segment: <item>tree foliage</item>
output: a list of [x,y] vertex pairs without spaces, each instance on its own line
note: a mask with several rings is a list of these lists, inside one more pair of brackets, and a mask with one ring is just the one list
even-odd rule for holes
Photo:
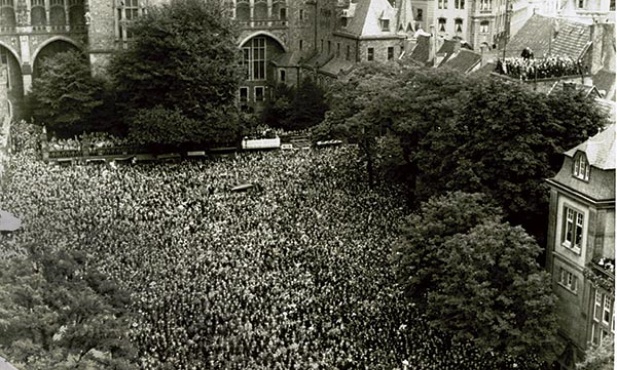
[[113,116],[102,117],[102,113],[108,110],[109,93],[104,80],[92,77],[87,59],[84,54],[76,51],[68,51],[59,53],[52,57],[44,59],[41,76],[33,81],[32,88],[29,98],[34,119],[38,124],[45,125],[51,130],[62,136],[69,136],[86,131],[112,128],[109,125],[114,122]]
[[129,298],[108,278],[89,267],[88,257],[80,252],[41,252],[32,258],[3,260],[0,278],[0,295],[2,303],[0,310],[0,349],[15,365],[30,369],[91,369],[95,368],[116,369],[136,369],[134,362],[136,353],[127,336],[128,318],[125,312]]
[[[504,208],[506,219],[516,225],[520,224],[543,244],[547,224],[536,220],[547,220],[547,188],[543,180],[554,175],[561,165],[564,150],[581,142],[607,122],[591,100],[574,91],[563,91],[548,96],[534,92],[525,85],[491,78],[469,77],[451,71],[393,64],[382,65],[374,64],[359,67],[346,79],[335,83],[329,98],[332,109],[326,113],[326,121],[315,131],[317,139],[331,137],[345,138],[357,142],[365,155],[370,180],[371,172],[384,174],[405,184],[411,204],[417,205],[433,196],[449,191],[483,192],[494,198]],[[401,147],[399,161],[377,161],[380,155],[375,142],[387,132],[399,138],[388,142]],[[391,166],[380,171],[370,171],[381,166]],[[396,151],[386,148],[388,153]]]
[[535,260],[541,250],[534,240],[520,227],[513,227],[501,221],[500,212],[483,194],[469,194],[457,192],[431,199],[423,205],[419,214],[410,218],[408,227],[398,249],[396,258],[398,278],[405,288],[410,299],[421,307],[433,327],[458,342],[472,341],[483,350],[496,352],[510,358],[520,359],[529,364],[552,360],[554,355],[552,345],[556,331],[556,321],[553,310],[555,299],[552,293],[549,275],[541,269]]
[[577,370],[614,370],[614,363],[615,347],[614,338],[607,338],[599,345],[590,347],[585,354],[585,360],[576,365]]
[[[126,50],[117,54],[111,61],[110,70],[120,101],[124,102],[123,111],[131,122],[133,137],[146,133],[146,122],[140,120],[143,116],[143,110],[153,109],[159,117],[161,108],[183,115],[187,121],[198,122],[203,131],[196,137],[208,144],[225,143],[236,138],[238,134],[238,119],[235,107],[235,97],[240,77],[237,60],[236,33],[224,11],[222,3],[193,0],[180,0],[149,9],[147,14],[140,18],[132,29],[134,39]],[[190,129],[181,136],[175,136],[168,142],[166,135],[155,138],[159,143],[164,144],[180,141],[193,142],[195,133],[193,125],[189,125]],[[148,134],[147,142],[153,136]],[[158,121],[152,124],[158,126]]]

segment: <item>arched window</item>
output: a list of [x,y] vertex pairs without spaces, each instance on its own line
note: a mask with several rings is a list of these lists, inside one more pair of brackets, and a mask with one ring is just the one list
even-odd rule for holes
[[2,30],[11,31],[15,29],[16,25],[16,19],[13,0],[0,0],[0,27]]
[[254,2],[254,11],[253,18],[256,20],[263,20],[268,19],[268,6],[266,1],[264,0],[259,0]]
[[52,28],[56,30],[64,28],[66,24],[66,16],[64,6],[64,0],[51,0],[50,5],[50,24]]
[[238,1],[236,5],[236,19],[240,21],[249,21],[250,19],[250,7],[248,1]]
[[573,173],[574,176],[582,180],[588,181],[589,179],[590,167],[585,154],[583,153],[577,153],[574,164]]
[[46,25],[46,21],[45,0],[31,0],[31,25],[33,28],[33,30],[40,30],[45,29]]
[[83,0],[69,0],[69,24],[71,30],[83,30],[85,27],[85,20],[84,5]]

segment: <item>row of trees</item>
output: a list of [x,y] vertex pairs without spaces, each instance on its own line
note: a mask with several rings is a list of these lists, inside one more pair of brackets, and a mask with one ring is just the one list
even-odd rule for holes
[[70,137],[83,132],[102,131],[123,136],[128,135],[133,143],[145,145],[178,145],[195,143],[210,145],[226,144],[236,142],[242,132],[261,122],[272,127],[288,130],[302,130],[320,123],[328,107],[324,99],[324,91],[308,78],[295,88],[282,85],[275,88],[262,113],[248,115],[238,112],[235,100],[241,78],[236,41],[238,31],[224,14],[221,3],[186,0],[151,8],[132,28],[134,37],[129,46],[113,55],[105,77],[92,76],[87,58],[79,51],[69,51],[44,60],[41,77],[34,80],[29,100],[35,122],[48,125],[50,129],[60,135]]
[[325,121],[313,131],[316,139],[336,137],[346,138],[359,144],[370,182],[395,181],[404,185],[412,208],[433,196],[449,191],[481,192],[496,200],[504,210],[506,219],[516,225],[522,225],[543,245],[546,230],[548,192],[544,180],[554,175],[561,165],[563,151],[585,140],[607,122],[590,99],[576,92],[558,91],[548,96],[534,92],[524,85],[500,80],[465,76],[453,71],[420,68],[395,64],[382,65],[368,64],[355,69],[346,80],[336,81],[329,95],[331,110],[327,112]]
[[33,82],[30,103],[34,119],[61,135],[70,136],[87,131],[104,131],[127,135],[135,142],[141,144],[179,144],[196,142],[204,144],[228,143],[236,140],[239,135],[239,116],[235,106],[235,99],[240,77],[237,59],[236,30],[223,14],[222,5],[217,2],[186,0],[152,8],[138,20],[132,30],[135,37],[127,48],[113,55],[105,78],[92,77],[87,59],[79,51],[61,53],[47,60],[41,76]]

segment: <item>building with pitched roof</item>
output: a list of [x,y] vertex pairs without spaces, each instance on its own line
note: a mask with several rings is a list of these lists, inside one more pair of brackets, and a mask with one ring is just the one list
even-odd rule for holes
[[617,153],[614,123],[583,143],[565,152],[562,168],[554,178],[547,180],[550,187],[550,202],[547,250],[547,269],[551,273],[554,291],[558,297],[557,308],[563,352],[559,360],[562,369],[574,369],[574,364],[590,346],[597,345],[614,336],[614,293],[615,239],[615,162]]

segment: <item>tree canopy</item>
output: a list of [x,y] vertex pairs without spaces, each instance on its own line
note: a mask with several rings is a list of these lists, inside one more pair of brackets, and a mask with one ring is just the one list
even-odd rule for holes
[[553,311],[555,298],[551,290],[550,276],[535,261],[541,249],[521,227],[513,227],[501,220],[499,209],[495,207],[486,195],[455,192],[431,199],[423,204],[420,212],[409,219],[408,226],[397,250],[395,261],[399,281],[405,288],[410,301],[420,306],[433,327],[458,342],[472,341],[484,351],[492,351],[529,364],[552,360],[554,355],[552,345],[556,331],[556,319]]
[[61,135],[69,136],[86,131],[109,128],[110,121],[114,121],[112,117],[108,116],[103,119],[101,112],[105,107],[107,93],[105,83],[102,79],[92,77],[86,55],[77,51],[69,51],[56,54],[52,57],[44,59],[41,76],[33,81],[32,88],[29,98],[33,117],[38,124],[45,125],[51,130]]
[[[124,102],[121,108],[129,120],[131,135],[135,138],[144,133],[143,140],[161,144],[172,144],[178,142],[227,143],[236,139],[238,134],[238,116],[235,106],[235,97],[240,77],[237,60],[236,33],[220,2],[206,2],[195,0],[180,0],[149,9],[147,13],[138,19],[132,30],[134,37],[127,49],[115,55],[110,64],[110,71],[120,101]],[[152,125],[158,127],[162,118],[171,118],[178,114],[183,115],[180,126],[189,128],[185,131],[181,129],[170,140],[160,129],[154,129],[161,135],[145,134],[148,129],[148,122],[143,120],[148,109],[153,109],[159,118]],[[184,125],[189,122],[198,122],[198,125]],[[195,128],[203,130],[196,135]],[[161,114],[163,108],[167,113]],[[173,125],[177,122],[166,122]]]
[[[410,202],[416,206],[433,196],[449,191],[483,192],[493,197],[504,210],[506,219],[514,224],[521,224],[542,244],[546,230],[546,224],[537,220],[547,220],[548,193],[544,180],[554,175],[561,165],[564,150],[581,142],[606,124],[606,120],[594,105],[592,100],[575,91],[561,91],[548,95],[537,93],[524,84],[492,78],[470,77],[452,71],[389,63],[385,65],[361,65],[346,78],[335,83],[329,95],[331,110],[327,112],[325,122],[315,130],[317,140],[327,137],[346,138],[359,144],[365,156],[370,179],[377,172],[384,173],[405,185]],[[398,139],[387,142],[400,147],[398,161],[378,161],[381,155],[376,144],[387,131]],[[381,166],[395,167],[378,171],[372,170]],[[397,152],[387,148],[388,153]]]

